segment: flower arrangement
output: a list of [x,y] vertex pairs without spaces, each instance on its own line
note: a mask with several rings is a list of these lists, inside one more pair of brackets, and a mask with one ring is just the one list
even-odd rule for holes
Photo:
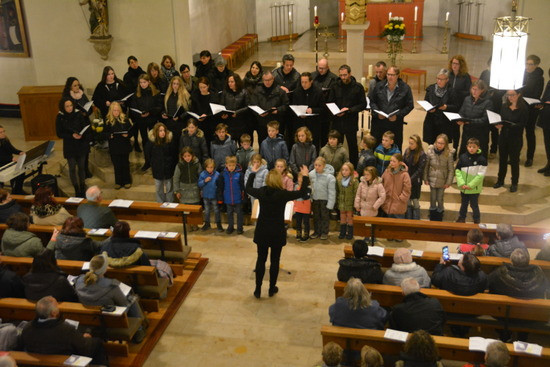
[[388,22],[384,27],[384,29],[379,38],[387,37],[388,38],[398,38],[402,39],[405,34],[405,26],[403,17],[391,17]]

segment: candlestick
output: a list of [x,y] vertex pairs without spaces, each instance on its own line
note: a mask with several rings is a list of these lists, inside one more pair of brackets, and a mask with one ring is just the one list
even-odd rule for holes
[[289,19],[288,24],[289,34],[289,46],[288,51],[290,52],[294,51],[293,48],[292,42],[293,32],[293,24],[292,19],[291,12],[289,12]]
[[317,17],[317,6],[314,6],[314,16]]
[[289,22],[292,22],[292,12],[290,11],[289,10],[288,17]]
[[416,47],[417,29],[417,22],[416,20],[412,23],[414,24],[413,37],[413,46],[411,52],[412,53],[416,53],[417,51]]
[[[443,54],[447,54],[448,52],[447,45],[448,29],[449,23],[448,19],[445,22],[444,35],[443,44],[441,52]],[[447,18],[448,18],[448,14],[450,13],[447,13]]]
[[391,20],[392,14],[392,12],[389,12],[389,15],[388,20]]
[[341,26],[339,31],[340,45],[339,50],[340,52],[344,52],[344,31],[342,27],[343,27],[344,21],[344,14],[342,11],[341,16]]
[[341,15],[341,21],[343,24],[344,20],[344,12],[342,12]]
[[451,13],[447,12],[446,14],[446,18],[445,21],[448,21],[449,19],[449,14]]
[[415,6],[414,11],[414,21],[416,22],[417,20],[418,6]]
[[371,64],[369,64],[368,69],[368,76],[370,79],[373,75],[373,65]]
[[320,24],[319,22],[319,18],[320,17],[316,16],[314,18],[314,24],[313,24],[315,31],[315,46],[314,48],[316,65],[318,62],[318,29]]

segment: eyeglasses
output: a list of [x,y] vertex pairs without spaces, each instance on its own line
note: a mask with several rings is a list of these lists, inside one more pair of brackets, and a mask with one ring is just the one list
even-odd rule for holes
[[449,79],[447,78],[438,78],[440,77],[436,78],[438,81],[445,81]]
[[452,62],[452,65],[460,65],[460,62]]

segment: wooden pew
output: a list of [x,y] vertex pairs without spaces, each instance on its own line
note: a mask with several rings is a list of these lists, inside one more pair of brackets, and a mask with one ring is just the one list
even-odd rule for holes
[[45,354],[31,353],[20,351],[10,351],[9,355],[16,360],[18,366],[44,366],[48,367],[53,366],[64,366],[64,361],[71,356],[69,355],[49,355]]
[[[374,348],[384,355],[399,355],[403,348],[403,343],[398,341],[390,340],[384,338],[384,330],[359,329],[322,325],[321,330],[323,345],[331,341],[339,344],[342,348],[359,351],[364,345],[368,345]],[[469,351],[469,339],[438,336],[433,336],[439,351],[439,355],[444,359],[451,360],[484,363],[484,353],[476,351]],[[511,357],[511,361],[510,366],[523,367],[545,367],[550,365],[550,348],[543,348],[541,357],[515,352],[512,344],[506,344]]]
[[[424,251],[422,257],[413,257],[413,261],[425,268],[428,271],[432,271],[439,262],[441,256],[441,252],[436,252]],[[478,258],[481,264],[481,269],[488,274],[496,268],[500,266],[504,263],[511,263],[509,258],[486,256],[479,256]],[[383,257],[372,256],[372,259],[378,260],[382,267],[390,268],[393,263],[393,257],[396,249],[390,248],[385,248]],[[546,275],[550,278],[550,261],[536,260],[531,260],[530,265],[536,265],[542,268]],[[347,258],[353,258],[353,250],[351,245],[345,245],[344,250],[344,256]]]
[[[532,332],[542,334],[550,334],[550,328],[544,325],[550,318],[550,300],[542,299],[520,299],[507,296],[484,293],[480,293],[473,296],[459,296],[444,290],[429,288],[422,288],[421,292],[430,297],[438,299],[447,314],[447,323],[474,326],[480,326],[488,328],[506,328],[516,331]],[[403,296],[400,286],[373,284],[364,284],[372,296],[376,300],[384,307],[391,307],[402,302]],[[334,285],[335,297],[342,297],[346,283],[336,281]],[[473,315],[478,316],[487,315],[504,320],[484,320],[468,318],[460,315]],[[536,323],[522,323],[514,320],[531,321],[541,321]],[[458,315],[448,315],[452,313]]]
[[[108,336],[112,339],[129,341],[141,325],[140,319],[136,318],[128,317],[125,312],[121,315],[107,314],[101,313],[101,306],[85,306],[79,303],[67,302],[61,302],[58,307],[64,318],[77,321],[82,325],[98,327],[106,327],[108,331]],[[0,300],[0,318],[7,320],[24,320],[29,321],[35,319],[35,304],[25,299],[17,298],[4,298]],[[129,352],[128,345],[121,343],[107,343],[106,346],[108,353],[113,355],[128,356]]]
[[[484,234],[484,243],[494,243],[496,229],[480,228],[478,224],[468,223],[458,223],[402,219],[391,218],[371,217],[354,216],[354,236],[385,238],[418,240],[460,243],[466,243],[466,236],[468,231],[475,228],[480,229]],[[513,226],[514,234],[529,248],[541,248],[545,244],[542,237],[549,229],[522,226]]]
[[[152,202],[134,201],[129,208],[111,207],[112,210],[118,219],[135,221],[158,222],[179,223],[183,223],[184,244],[188,246],[187,235],[185,224],[199,225],[203,223],[202,207],[199,205],[190,205],[180,204],[175,208],[163,208],[161,203]],[[26,213],[30,213],[30,209],[34,197],[33,195],[11,195],[21,206]],[[80,203],[65,203],[68,198],[62,197],[56,197],[55,201],[63,205],[71,214],[76,215],[78,205],[88,202],[84,200]],[[100,206],[108,206],[112,200],[102,200]]]
[[[185,249],[181,241],[181,236],[179,233],[173,238],[160,237],[156,239],[147,239],[139,238],[141,246],[148,255],[153,258],[162,258],[166,257],[166,252],[170,251],[169,257],[182,262],[188,252],[186,247]],[[55,227],[51,226],[35,225],[31,224],[27,230],[37,235],[42,241],[45,246],[47,245]],[[95,235],[90,236],[99,241],[106,239],[112,234],[109,229],[104,236]],[[5,230],[8,228],[6,224],[0,224],[0,236],[2,236]],[[137,231],[133,230],[130,233],[130,237],[134,238]],[[85,229],[87,233],[91,230]]]

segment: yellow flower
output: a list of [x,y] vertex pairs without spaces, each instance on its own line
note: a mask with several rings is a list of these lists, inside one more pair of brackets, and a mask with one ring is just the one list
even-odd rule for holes
[[388,27],[389,29],[389,25],[387,24],[383,27],[387,29]]
[[393,25],[390,25],[389,28],[391,31],[393,29]]

